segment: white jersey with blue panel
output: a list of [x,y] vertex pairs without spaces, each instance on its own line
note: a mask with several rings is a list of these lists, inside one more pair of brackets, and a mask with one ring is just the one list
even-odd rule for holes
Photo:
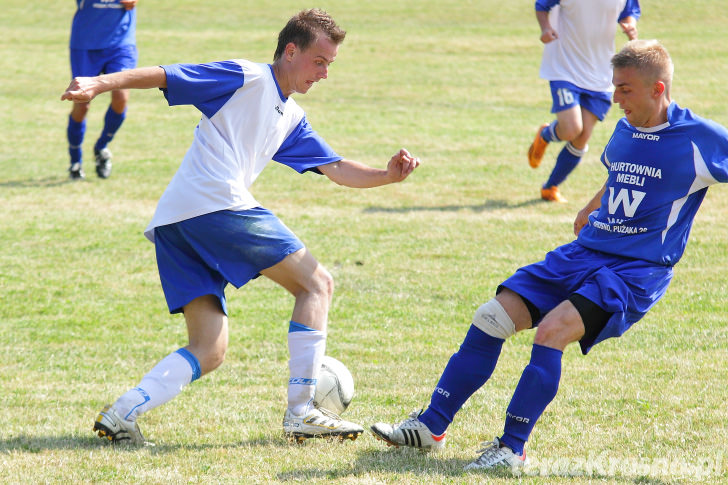
[[310,126],[303,111],[292,98],[284,97],[275,79],[271,66],[243,60],[230,60],[205,64],[182,64],[163,66],[167,77],[167,88],[162,90],[170,106],[192,104],[202,112],[202,117],[195,130],[193,141],[176,173],[160,199],[152,220],[144,233],[153,242],[155,227],[172,223],[220,210],[243,210],[261,206],[248,190],[268,163],[273,160],[289,166],[300,173],[310,170],[319,173],[317,166],[342,160]]
[[136,29],[136,7],[127,11],[118,0],[76,0],[77,10],[73,18],[71,31],[70,44],[70,49],[93,50],[136,44],[135,33]]
[[618,21],[629,16],[638,19],[641,13],[638,0],[535,0],[535,11],[548,11],[550,24],[558,34],[558,38],[545,44],[540,71],[540,77],[549,81],[567,81],[583,89],[601,92],[610,92],[612,88],[612,73],[610,62],[615,50],[615,40]]
[[620,120],[601,157],[602,162],[608,169],[608,177],[600,208],[589,216],[589,224],[580,231],[577,242],[582,245],[605,253],[644,260],[667,266],[675,265],[683,254],[695,215],[710,185],[728,182],[728,130],[714,122],[697,116],[673,102],[667,109],[667,122],[653,128],[643,129],[633,127],[624,118]]

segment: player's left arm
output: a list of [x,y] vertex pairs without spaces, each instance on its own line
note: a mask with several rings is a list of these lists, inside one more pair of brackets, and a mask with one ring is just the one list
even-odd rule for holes
[[344,159],[317,167],[320,172],[339,185],[355,188],[369,188],[403,181],[419,166],[420,162],[419,158],[412,156],[406,149],[402,148],[388,162],[386,169],[378,169],[360,162]]
[[577,237],[583,227],[587,225],[589,222],[588,216],[594,211],[598,209],[601,205],[601,199],[606,191],[606,182],[597,193],[589,202],[586,206],[579,211],[574,222],[574,233]]
[[629,40],[634,40],[638,38],[637,23],[637,18],[630,16],[628,16],[619,20],[619,24],[623,31],[627,36]]

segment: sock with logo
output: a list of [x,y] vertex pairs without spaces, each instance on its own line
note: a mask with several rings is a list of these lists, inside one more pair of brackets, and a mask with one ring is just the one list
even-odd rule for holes
[[69,145],[70,164],[78,163],[82,161],[82,146],[86,128],[86,123],[85,119],[80,122],[77,122],[69,115],[67,130],[67,138]]
[[419,418],[430,430],[435,435],[440,435],[445,432],[457,412],[472,394],[485,384],[490,377],[498,360],[504,340],[490,336],[475,326],[471,325],[462,344],[457,352],[452,355],[432,395],[429,407],[422,414]]
[[288,345],[290,357],[289,362],[288,407],[295,416],[306,416],[313,405],[317,377],[325,351],[326,341],[326,333],[296,322],[291,321],[289,326],[288,339]]
[[547,188],[560,185],[576,167],[585,153],[588,151],[588,146],[581,150],[574,147],[571,142],[567,142],[562,149],[558,156],[554,167],[547,182],[543,187]]
[[113,138],[125,119],[126,115],[126,109],[121,113],[116,113],[110,105],[106,112],[104,126],[99,138],[94,146],[94,150],[97,152],[106,147]]
[[541,133],[542,138],[547,142],[557,141],[561,141],[559,137],[557,136],[556,132],[556,128],[558,121],[554,119],[548,126],[544,127]]
[[163,359],[148,373],[144,376],[137,387],[130,390],[119,398],[115,403],[114,407],[124,419],[134,421],[138,416],[147,411],[168,402],[180,393],[184,387],[200,377],[201,373],[199,362],[197,358],[185,348],[180,348]]
[[507,410],[504,431],[501,442],[509,447],[517,454],[521,454],[536,422],[557,394],[561,373],[561,363],[563,351],[535,344],[532,349],[531,360],[524,370]]

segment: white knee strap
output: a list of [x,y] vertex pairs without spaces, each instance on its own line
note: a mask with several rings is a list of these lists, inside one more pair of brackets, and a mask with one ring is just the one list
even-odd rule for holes
[[479,307],[474,316],[473,320],[473,324],[488,335],[505,340],[516,333],[515,325],[500,303],[494,298]]

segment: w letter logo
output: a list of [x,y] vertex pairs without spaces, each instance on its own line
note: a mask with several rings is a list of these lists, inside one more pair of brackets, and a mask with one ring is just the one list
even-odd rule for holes
[[[609,187],[609,203],[608,210],[610,214],[614,214],[621,203],[623,210],[626,217],[633,217],[637,208],[647,193],[641,191],[631,190],[625,188],[621,189],[615,197],[613,187]],[[631,200],[630,197],[630,191],[631,193]]]

